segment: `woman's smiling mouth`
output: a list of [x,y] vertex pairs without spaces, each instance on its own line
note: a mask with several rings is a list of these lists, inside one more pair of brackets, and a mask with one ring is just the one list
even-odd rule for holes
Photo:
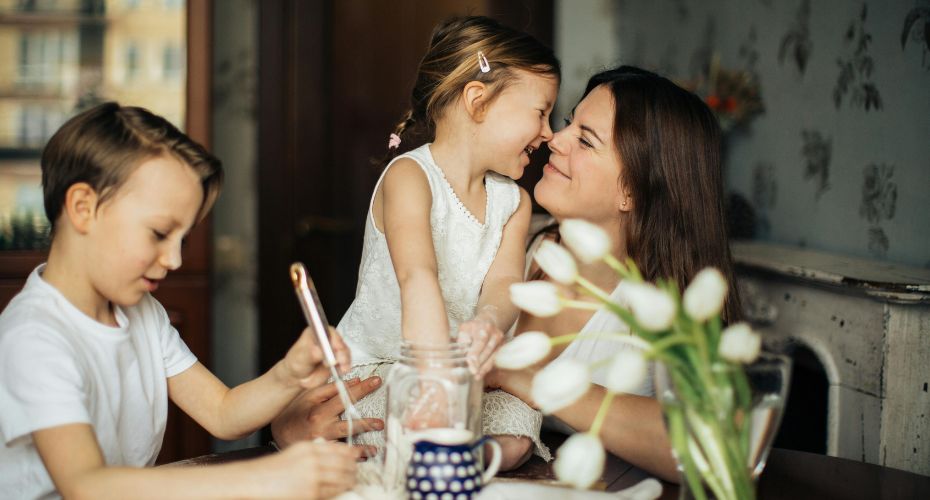
[[561,170],[557,168],[550,162],[544,166],[544,173],[554,174],[567,179],[572,179],[568,175],[564,174]]

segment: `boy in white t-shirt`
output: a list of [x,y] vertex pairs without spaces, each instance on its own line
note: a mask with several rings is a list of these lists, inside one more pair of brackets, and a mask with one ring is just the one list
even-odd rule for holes
[[[230,439],[245,436],[268,423],[304,389],[322,385],[330,375],[309,330],[305,330],[283,359],[261,377],[230,389],[199,363],[170,324],[164,308],[150,295],[167,273],[181,266],[181,241],[212,206],[220,190],[222,171],[219,161],[161,117],[142,109],[106,103],[72,118],[50,139],[41,159],[45,208],[54,231],[47,263],[38,267],[0,316],[0,498],[74,497],[78,498],[329,497],[353,486],[358,451],[338,443],[298,443],[277,454],[247,462],[202,468],[138,468],[153,465],[162,444],[169,398],[216,437]],[[350,365],[348,351],[337,334],[332,335],[341,370]]]

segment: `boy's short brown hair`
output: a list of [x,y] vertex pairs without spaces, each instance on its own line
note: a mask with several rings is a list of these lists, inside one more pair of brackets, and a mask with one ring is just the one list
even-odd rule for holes
[[148,159],[166,154],[171,155],[194,170],[200,178],[204,194],[204,199],[196,220],[201,220],[209,211],[220,192],[223,176],[222,163],[202,146],[191,139],[165,119],[143,108],[122,106],[115,102],[107,102],[79,114],[67,121],[51,138],[45,148],[41,160],[42,180],[45,211],[54,232],[55,224],[62,211],[67,191],[75,183],[86,182],[98,193],[98,205],[113,196],[135,169]]

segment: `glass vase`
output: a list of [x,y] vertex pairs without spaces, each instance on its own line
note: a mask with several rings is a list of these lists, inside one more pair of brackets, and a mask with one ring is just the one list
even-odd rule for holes
[[756,480],[764,468],[769,451],[780,424],[790,382],[791,360],[786,356],[763,352],[754,363],[743,366],[721,363],[703,370],[657,363],[655,382],[657,396],[662,406],[669,437],[681,477],[679,498],[734,500],[755,499]]

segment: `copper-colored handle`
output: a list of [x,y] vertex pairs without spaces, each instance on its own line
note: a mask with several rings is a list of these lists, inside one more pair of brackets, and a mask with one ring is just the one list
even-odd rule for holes
[[312,280],[306,270],[305,266],[299,262],[295,262],[290,267],[290,273],[297,297],[308,325],[314,330],[318,342],[323,352],[326,362],[331,366],[336,366],[336,361],[329,336],[327,321]]

